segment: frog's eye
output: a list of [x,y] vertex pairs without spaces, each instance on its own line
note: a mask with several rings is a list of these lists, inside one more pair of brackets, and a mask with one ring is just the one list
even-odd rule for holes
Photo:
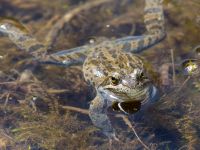
[[182,65],[184,73],[187,75],[195,75],[199,73],[199,68],[198,61],[195,59],[190,59],[183,61]]
[[118,85],[120,80],[119,79],[115,77],[111,77],[110,79],[112,84],[116,86],[117,85]]
[[147,78],[144,74],[144,72],[143,72],[139,74],[138,74],[136,79],[138,80],[136,81],[142,81]]

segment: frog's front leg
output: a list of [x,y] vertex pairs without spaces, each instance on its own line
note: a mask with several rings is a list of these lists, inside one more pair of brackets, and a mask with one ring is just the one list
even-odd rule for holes
[[92,101],[90,105],[89,111],[89,115],[94,125],[102,130],[102,131],[110,140],[115,139],[113,140],[118,140],[115,134],[115,133],[114,129],[113,129],[109,118],[107,114],[107,109],[111,104],[111,103],[108,98],[103,97],[99,92],[97,95]]

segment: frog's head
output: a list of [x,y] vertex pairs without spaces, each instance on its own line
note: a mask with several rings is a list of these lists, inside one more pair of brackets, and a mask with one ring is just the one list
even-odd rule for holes
[[128,74],[126,74],[117,72],[113,72],[112,75],[108,76],[104,82],[98,87],[99,91],[105,96],[108,97],[114,101],[143,101],[148,99],[150,95],[150,93],[149,92],[152,86],[151,80],[148,77],[144,69],[142,68],[135,68]]
[[107,48],[102,50],[98,49],[85,61],[84,68],[84,73],[85,79],[93,83],[95,86],[99,94],[105,98],[108,98],[109,100],[121,102],[124,101],[141,101],[145,100],[149,98],[149,90],[152,89],[152,80],[154,84],[155,83],[154,79],[157,75],[154,71],[152,66],[142,58],[140,56],[122,52],[121,49],[117,49],[110,47],[112,48]]

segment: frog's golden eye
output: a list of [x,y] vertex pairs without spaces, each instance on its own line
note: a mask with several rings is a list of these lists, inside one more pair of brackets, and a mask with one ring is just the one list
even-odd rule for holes
[[146,78],[143,72],[137,75],[137,80],[139,81],[143,81],[145,78],[146,80]]
[[118,85],[120,80],[119,79],[115,77],[111,77],[111,83],[114,85]]

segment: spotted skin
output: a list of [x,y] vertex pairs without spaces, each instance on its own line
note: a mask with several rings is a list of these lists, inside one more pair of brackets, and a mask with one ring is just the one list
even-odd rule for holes
[[107,108],[111,106],[113,103],[130,102],[135,102],[139,105],[141,101],[142,106],[153,102],[157,97],[157,91],[156,84],[157,75],[149,64],[142,58],[136,54],[132,53],[137,53],[152,46],[160,41],[165,37],[164,18],[162,4],[162,0],[145,0],[144,17],[144,21],[147,31],[146,35],[136,36],[131,36],[109,41],[109,40],[96,44],[91,44],[51,54],[46,54],[44,53],[48,48],[37,40],[30,34],[27,31],[20,23],[14,21],[2,20],[0,22],[0,32],[7,36],[21,49],[23,49],[30,53],[40,62],[46,64],[62,65],[68,67],[74,65],[83,65],[83,73],[86,81],[90,82],[96,88],[96,96],[90,105],[89,112],[90,117],[94,125],[102,130],[103,133],[110,139],[117,139],[115,132],[107,115]]

